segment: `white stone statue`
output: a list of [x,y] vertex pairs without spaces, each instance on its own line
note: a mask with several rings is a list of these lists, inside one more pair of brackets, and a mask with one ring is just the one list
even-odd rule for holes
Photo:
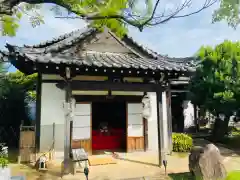
[[190,102],[192,101],[183,101],[183,106],[182,104],[183,108],[184,122],[184,129],[189,129],[187,128],[193,127],[195,126],[194,115],[194,107],[192,103]]

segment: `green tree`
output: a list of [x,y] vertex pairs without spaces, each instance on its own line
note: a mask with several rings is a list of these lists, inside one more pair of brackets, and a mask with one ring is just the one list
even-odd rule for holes
[[7,124],[11,125],[18,126],[20,125],[21,121],[24,121],[27,125],[29,122],[29,112],[28,105],[29,101],[34,101],[36,96],[29,92],[35,92],[36,80],[37,75],[35,74],[28,76],[27,76],[22,73],[18,71],[14,73],[8,73],[2,76],[0,80],[0,107],[1,111],[0,116],[1,124]]
[[17,71],[13,73],[9,73],[6,77],[8,82],[19,85],[24,91],[26,93],[26,97],[28,101],[35,101],[36,99],[36,89],[37,73],[30,75],[26,75],[23,73],[19,71]]
[[216,10],[214,11],[213,18],[213,22],[226,21],[230,27],[236,28],[240,22],[240,1],[236,0],[219,0],[220,2],[220,7]]
[[[39,4],[46,3],[50,3],[58,5],[54,8],[55,12],[59,12],[59,6],[65,7],[67,11],[75,13],[78,17],[83,19],[89,22],[93,26],[101,28],[105,26],[109,27],[113,31],[120,36],[121,36],[127,32],[126,26],[129,25],[135,26],[141,30],[146,26],[153,26],[165,23],[169,20],[189,16],[195,14],[210,6],[214,4],[218,0],[205,0],[202,5],[195,11],[185,14],[179,14],[184,10],[189,7],[190,7],[192,0],[186,0],[182,3],[178,4],[172,9],[167,10],[163,7],[167,4],[161,4],[160,0],[99,0],[28,0],[0,0],[0,20],[2,23],[2,29],[1,31],[3,35],[15,36],[16,31],[19,26],[18,22],[21,18],[22,14],[24,13],[29,15],[29,11],[39,8]],[[44,22],[43,16],[37,12],[35,15],[30,15],[33,26],[39,25],[39,24]],[[18,5],[21,3],[26,3],[24,4]]]
[[[221,121],[217,120],[215,125],[215,129],[214,133],[216,137],[220,138],[226,133],[228,124],[229,117],[233,114],[233,111],[236,111],[240,105],[240,42],[235,42],[225,41],[221,44],[220,44],[213,48],[211,47],[202,47],[199,51],[197,55],[201,62],[197,70],[195,75],[192,79],[190,85],[190,90],[192,94],[192,99],[193,103],[199,106],[208,110],[217,117],[221,114],[225,114],[226,118],[225,122],[220,125]],[[221,128],[218,127],[221,126]]]

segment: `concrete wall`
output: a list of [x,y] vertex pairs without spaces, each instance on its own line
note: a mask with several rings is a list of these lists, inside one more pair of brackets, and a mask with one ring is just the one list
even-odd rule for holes
[[51,148],[53,141],[53,123],[55,123],[55,150],[58,151],[63,151],[64,147],[64,120],[65,120],[63,107],[63,103],[65,99],[65,93],[64,91],[57,88],[55,83],[42,83],[41,105],[41,119],[40,140],[40,152],[44,152],[49,150]]

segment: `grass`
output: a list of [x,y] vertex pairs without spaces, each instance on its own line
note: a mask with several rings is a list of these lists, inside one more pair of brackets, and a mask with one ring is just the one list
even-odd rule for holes
[[[187,172],[185,173],[181,173],[169,174],[170,179],[173,180],[194,180],[194,179],[191,175],[191,174]],[[229,173],[228,174],[228,175],[226,179],[227,180],[240,180],[240,171],[233,171]]]
[[226,179],[227,180],[240,180],[240,171],[233,171],[229,173]]

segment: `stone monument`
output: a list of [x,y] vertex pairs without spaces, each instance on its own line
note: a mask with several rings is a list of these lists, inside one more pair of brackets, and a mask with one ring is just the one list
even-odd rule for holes
[[189,169],[193,176],[198,180],[224,180],[226,177],[226,170],[223,163],[223,158],[220,153],[219,149],[213,144],[208,144],[204,147],[194,147],[191,152],[189,156]]

